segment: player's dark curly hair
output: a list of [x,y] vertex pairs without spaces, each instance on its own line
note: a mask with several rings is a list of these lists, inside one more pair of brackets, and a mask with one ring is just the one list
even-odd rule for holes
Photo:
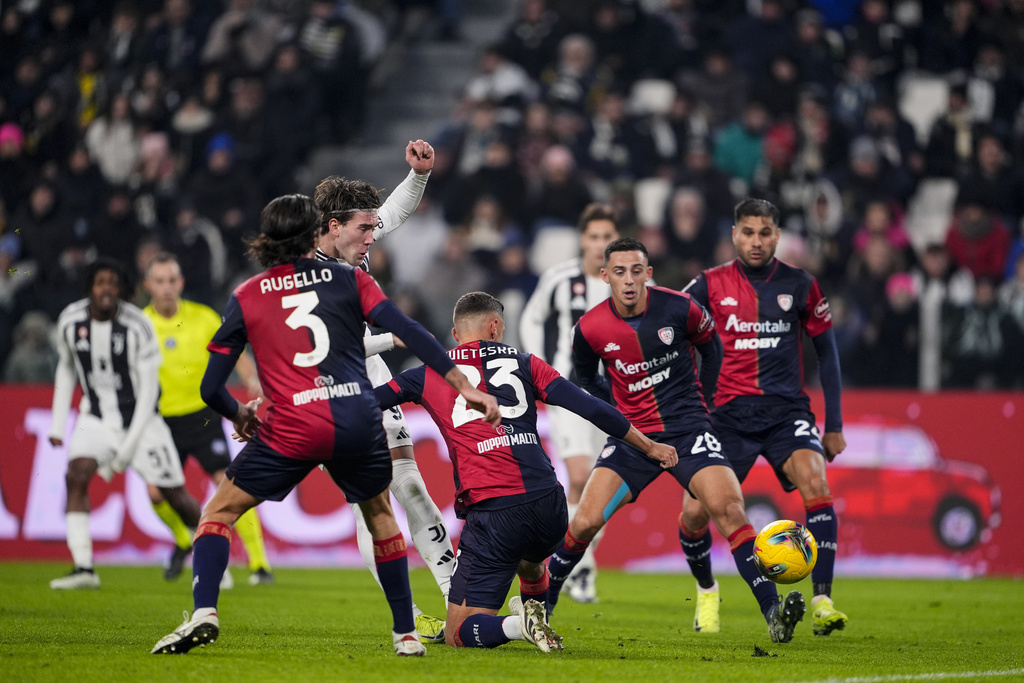
[[780,219],[780,213],[778,208],[770,202],[764,199],[748,198],[737,204],[734,210],[734,224],[738,224],[743,217],[762,217],[769,218],[774,225],[778,226]]
[[619,252],[639,251],[644,254],[645,260],[649,258],[646,246],[636,238],[624,237],[613,241],[606,248],[604,253],[605,263],[607,263],[612,253]]
[[468,316],[493,313],[503,318],[504,306],[497,298],[483,291],[474,291],[461,296],[455,306],[453,314],[453,323]]
[[333,218],[344,224],[349,219],[354,211],[378,209],[382,204],[381,190],[362,180],[352,180],[339,176],[334,175],[324,178],[317,186],[314,193],[314,200],[320,211],[320,227],[319,234],[325,234],[328,230],[329,221]]
[[305,195],[293,194],[276,198],[267,204],[262,211],[259,220],[260,234],[247,242],[249,256],[263,267],[270,267],[278,264],[292,262],[310,253],[315,246],[319,221],[319,211],[313,200]]
[[134,289],[134,284],[131,276],[125,265],[119,261],[108,257],[100,257],[87,266],[84,273],[85,294],[90,294],[98,273],[105,270],[114,272],[117,277],[119,284],[119,298],[128,300]]
[[591,203],[585,207],[579,218],[577,225],[579,232],[584,232],[588,224],[593,221],[606,220],[612,222],[617,231],[620,226],[618,213],[610,205],[601,203]]

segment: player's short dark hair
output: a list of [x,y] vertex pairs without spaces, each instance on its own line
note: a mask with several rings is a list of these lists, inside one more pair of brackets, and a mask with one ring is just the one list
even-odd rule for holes
[[314,200],[320,211],[320,235],[325,234],[328,230],[328,222],[333,218],[344,224],[353,213],[362,210],[371,210],[379,208],[382,204],[381,190],[362,180],[353,180],[335,175],[324,178],[317,186],[314,193]]
[[309,196],[298,194],[292,194],[275,198],[264,207],[259,218],[260,235],[247,241],[249,255],[263,267],[268,267],[282,263],[292,262],[306,255],[314,249],[320,217],[319,209]]
[[604,254],[605,263],[608,262],[611,254],[617,252],[622,252],[639,251],[643,254],[645,259],[649,259],[647,248],[642,242],[634,238],[628,237],[622,237],[611,242],[606,248]]
[[500,300],[486,292],[474,291],[462,295],[456,303],[453,314],[453,323],[465,317],[482,314],[495,314],[503,319],[504,307]]
[[120,290],[119,294],[120,298],[127,300],[131,292],[133,285],[129,272],[123,263],[115,259],[107,257],[100,257],[88,265],[85,270],[84,276],[85,294],[90,294],[96,278],[99,272],[106,270],[114,272],[118,279]]
[[175,263],[180,267],[180,262],[176,255],[170,252],[165,251],[161,251],[154,256],[146,265],[143,274],[143,279],[148,278],[151,269],[154,265],[168,263]]
[[754,198],[748,198],[737,204],[734,210],[734,224],[738,224],[743,217],[762,217],[769,218],[774,225],[778,227],[780,220],[780,213],[777,207],[767,200]]
[[580,233],[584,232],[591,221],[606,220],[612,222],[616,229],[619,230],[619,215],[610,205],[601,203],[591,203],[585,207],[579,218],[577,225]]

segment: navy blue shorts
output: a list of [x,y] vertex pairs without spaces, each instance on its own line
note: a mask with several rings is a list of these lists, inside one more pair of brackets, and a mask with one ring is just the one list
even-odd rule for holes
[[165,421],[170,430],[183,467],[189,456],[194,457],[204,470],[211,475],[228,467],[231,461],[227,442],[222,425],[222,417],[210,408],[207,407],[196,412],[180,416],[164,417]]
[[523,503],[496,509],[480,509],[475,505],[468,508],[460,538],[455,568],[451,579],[449,602],[455,604],[488,609],[501,609],[521,560],[537,563],[543,562],[562,545],[568,526],[567,504],[563,489],[559,486],[538,498]]
[[358,455],[338,456],[329,461],[303,460],[286,457],[257,439],[250,441],[227,468],[226,475],[240,489],[261,500],[281,501],[299,484],[312,469],[322,464],[343,493],[348,503],[358,503],[372,499],[388,487],[392,477],[392,465],[389,451],[382,431],[375,451]]
[[[679,457],[678,465],[665,471],[658,462],[648,457],[641,451],[618,439],[609,439],[597,460],[595,467],[605,467],[614,471],[622,478],[632,495],[632,503],[638,498],[641,491],[666,471],[678,481],[687,491],[690,480],[701,469],[711,466],[730,466],[729,461],[723,456],[721,443],[708,422],[703,422],[694,430],[680,434],[653,433],[645,434],[652,440],[675,447]],[[606,520],[615,509],[612,505],[606,516]],[[617,505],[618,501],[612,500]]]
[[814,414],[804,406],[791,403],[767,403],[760,405],[731,402],[715,410],[712,419],[722,442],[723,450],[731,463],[739,480],[743,482],[759,455],[764,457],[773,468],[778,479],[786,491],[795,490],[795,486],[782,471],[783,465],[796,450],[807,449],[824,454]]

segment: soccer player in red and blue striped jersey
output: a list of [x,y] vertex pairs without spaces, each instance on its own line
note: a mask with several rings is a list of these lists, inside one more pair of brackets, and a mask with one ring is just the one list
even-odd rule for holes
[[[780,237],[778,208],[763,199],[747,199],[736,206],[732,236],[739,257],[731,262],[705,271],[684,290],[710,312],[724,341],[724,355],[712,419],[726,454],[742,483],[759,455],[769,461],[785,491],[799,490],[806,512],[806,524],[817,542],[818,554],[812,577],[814,595],[812,605],[814,634],[826,636],[845,627],[848,617],[834,608],[830,593],[837,547],[837,519],[826,475],[826,461],[831,461],[846,448],[842,431],[840,367],[829,306],[815,278],[803,270],[778,260],[774,255]],[[708,512],[700,503],[687,496],[680,519],[680,541],[698,585],[696,629],[718,631],[718,587],[712,575],[710,557],[711,541]],[[825,402],[825,431],[820,437],[804,386],[802,341],[805,331],[814,344]]]
[[[502,423],[496,432],[435,371],[423,366],[406,371],[374,390],[383,408],[405,401],[422,403],[442,432],[449,449],[456,485],[456,514],[466,521],[459,544],[458,563],[451,583],[446,630],[448,645],[491,648],[518,639],[528,640],[544,651],[561,648],[561,638],[547,625],[544,611],[549,581],[543,561],[562,544],[568,522],[565,495],[536,431],[536,400],[566,408],[668,467],[678,461],[674,448],[650,441],[616,409],[579,389],[541,359],[502,343],[504,320],[502,303],[485,292],[472,292],[462,296],[455,306],[453,335],[459,345],[448,354],[471,382],[498,398]],[[515,574],[519,574],[521,595],[509,601],[515,617],[496,616]]]
[[[423,656],[424,649],[415,630],[404,540],[391,510],[388,491],[392,470],[379,407],[366,372],[363,349],[363,322],[372,321],[399,335],[419,357],[460,392],[468,407],[480,410],[488,421],[499,422],[496,400],[475,388],[449,358],[440,344],[420,325],[402,314],[364,271],[313,260],[315,236],[320,224],[320,211],[310,197],[290,195],[271,201],[260,215],[260,233],[250,245],[250,254],[267,269],[240,285],[229,299],[222,325],[208,345],[211,355],[200,389],[205,403],[234,423],[238,439],[249,442],[229,467],[213,498],[205,505],[194,544],[193,617],[156,644],[152,653],[179,654],[214,641],[220,633],[217,609],[220,578],[229,560],[230,528],[241,515],[265,500],[281,501],[313,468],[323,464],[350,502],[359,504],[373,538],[379,578],[392,612],[394,646],[398,655]],[[224,386],[246,343],[251,344],[263,391],[272,402],[265,423],[256,416],[256,401],[240,405]]]
[[[759,602],[774,642],[788,642],[805,609],[801,593],[794,591],[781,603],[774,584],[762,577],[753,562],[754,531],[746,516],[740,486],[711,425],[707,405],[714,390],[723,351],[713,320],[703,308],[686,294],[646,285],[652,274],[645,246],[635,239],[621,238],[607,246],[602,276],[611,286],[612,296],[585,314],[577,324],[573,344],[574,368],[580,385],[593,395],[614,400],[622,413],[647,436],[675,447],[680,460],[668,470],[684,489],[703,502],[722,534],[728,538],[738,570]],[[560,587],[594,536],[617,510],[634,500],[663,470],[630,446],[613,437],[602,452],[586,486],[579,508],[570,523],[564,544],[550,560],[549,608],[554,609]],[[610,387],[598,371],[602,360],[612,381]],[[697,378],[696,352],[703,358]]]

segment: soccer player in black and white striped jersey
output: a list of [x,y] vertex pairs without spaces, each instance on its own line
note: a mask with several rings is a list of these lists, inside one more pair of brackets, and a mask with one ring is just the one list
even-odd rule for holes
[[[416,209],[421,199],[434,162],[434,149],[422,140],[408,143],[405,154],[412,171],[381,205],[379,190],[364,181],[331,176],[318,183],[314,198],[322,213],[321,233],[316,252],[317,258],[369,270],[368,250],[375,241],[399,227]],[[393,464],[392,493],[405,511],[414,545],[433,575],[447,603],[455,556],[451,541],[439,509],[430,496],[415,460],[413,442],[401,409],[396,406],[385,411],[383,420]],[[371,335],[368,328],[364,340],[368,376],[374,386],[384,384],[392,378],[386,363],[378,354],[394,348],[395,340],[392,334]],[[426,615],[414,605],[417,630],[423,642],[445,642],[444,620]],[[366,565],[377,578],[372,540],[358,506],[352,506],[356,519],[357,543]]]
[[[610,297],[610,287],[601,277],[605,247],[619,237],[618,216],[611,206],[595,203],[585,207],[578,222],[581,252],[580,256],[553,266],[543,273],[533,294],[525,306],[520,321],[520,337],[522,350],[540,357],[555,368],[563,377],[569,378],[572,370],[572,330],[577,321],[589,310]],[[585,485],[599,453],[604,446],[606,435],[599,429],[574,413],[550,404],[547,408],[556,455],[565,463],[569,480],[567,497],[570,520],[575,514]],[[590,545],[587,552],[565,584],[565,589],[573,599],[579,602],[596,601],[596,579],[597,569],[594,553],[600,534]]]
[[107,480],[130,465],[147,482],[156,486],[190,529],[198,525],[200,509],[196,500],[186,491],[182,467],[169,430],[157,410],[159,392],[158,373],[161,357],[152,322],[135,306],[121,299],[129,290],[124,268],[115,261],[97,260],[86,273],[87,297],[67,306],[57,320],[59,363],[56,373],[49,441],[55,448],[63,445],[76,377],[83,390],[78,420],[68,446],[67,497],[66,511],[67,543],[75,564],[71,574],[49,582],[52,589],[98,588],[101,583],[93,568],[92,540],[90,535],[88,485],[97,472]]

